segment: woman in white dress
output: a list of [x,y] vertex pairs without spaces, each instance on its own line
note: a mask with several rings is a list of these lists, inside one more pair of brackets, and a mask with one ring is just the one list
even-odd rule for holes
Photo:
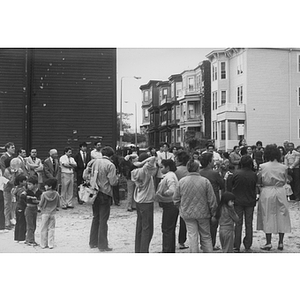
[[291,225],[285,186],[287,179],[287,167],[280,162],[280,152],[276,145],[266,145],[264,156],[267,162],[260,165],[258,177],[261,184],[261,191],[258,204],[257,227],[258,230],[263,230],[266,235],[266,244],[260,249],[269,251],[272,247],[271,241],[272,239],[272,234],[279,234],[278,250],[283,250],[283,245],[284,233],[291,233]]

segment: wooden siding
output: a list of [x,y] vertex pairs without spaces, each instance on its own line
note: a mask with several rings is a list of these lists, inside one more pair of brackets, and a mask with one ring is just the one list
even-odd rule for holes
[[2,146],[8,142],[14,142],[16,147],[18,148],[24,145],[25,141],[25,129],[26,125],[25,120],[25,103],[26,93],[25,68],[26,54],[24,50],[20,49],[1,49],[0,52],[0,146]]
[[[39,157],[44,158],[48,156],[49,149],[58,148],[59,155],[63,154],[64,147],[71,146],[77,153],[78,145],[82,141],[91,142],[91,149],[94,141],[93,136],[102,136],[102,145],[116,146],[116,49],[101,49],[97,48],[87,49],[66,48],[62,49],[55,48],[47,49],[12,49],[7,53],[1,48],[0,53],[0,91],[8,90],[8,94],[0,94],[0,116],[3,117],[2,108],[13,112],[13,121],[6,120],[4,126],[0,126],[0,136],[2,145],[8,141],[16,142],[27,137],[26,143],[28,151],[31,147],[37,148]],[[24,102],[27,106],[29,117],[24,114]],[[28,78],[24,72],[25,65],[30,72]],[[13,63],[9,63],[7,56],[13,56]],[[27,123],[30,130],[24,128]],[[6,128],[12,128],[8,133]],[[23,88],[27,86],[26,93]]]

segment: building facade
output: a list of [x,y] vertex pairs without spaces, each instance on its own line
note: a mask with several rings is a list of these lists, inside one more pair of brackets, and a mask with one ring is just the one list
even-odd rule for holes
[[140,132],[145,134],[147,137],[147,145],[150,146],[158,147],[159,141],[159,128],[158,130],[159,122],[159,91],[157,85],[160,81],[158,80],[150,80],[147,84],[139,86],[142,93],[142,123],[140,127]]
[[223,50],[212,51],[207,56],[211,63],[211,83],[212,137],[215,141],[216,147],[222,150],[231,150],[244,137],[249,145],[255,144],[259,140],[265,144],[275,143],[281,146],[284,140],[292,141],[296,145],[300,144],[300,49],[282,49],[278,48],[270,49],[248,48],[230,48]]
[[207,60],[198,64],[195,69],[183,71],[181,74],[173,74],[165,81],[158,81],[150,80],[147,84],[140,86],[142,93],[142,104],[143,116],[142,120],[141,131],[148,135],[148,146],[159,147],[159,143],[166,142],[173,146],[186,146],[186,134],[192,135],[196,139],[211,139],[211,99],[210,62]]
[[210,78],[210,63],[207,61],[203,61],[194,69],[185,71],[181,73],[182,77],[182,90],[181,95],[178,99],[180,110],[180,118],[179,125],[180,131],[179,136],[181,145],[184,145],[185,137],[187,133],[194,138],[199,140],[204,139],[210,139],[211,137],[210,121],[211,117],[211,98],[210,87],[211,83]]

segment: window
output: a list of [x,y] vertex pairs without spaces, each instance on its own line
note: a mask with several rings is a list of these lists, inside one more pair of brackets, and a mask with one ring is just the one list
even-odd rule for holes
[[171,98],[174,98],[174,90],[175,86],[174,82],[172,82],[171,87]]
[[225,62],[221,62],[221,79],[226,79],[226,63]]
[[243,73],[243,59],[242,55],[239,55],[237,58],[237,74],[239,75]]
[[152,89],[151,87],[149,91],[150,93],[149,99],[152,100]]
[[189,104],[188,107],[188,117],[192,119],[195,118],[195,109],[194,104]]
[[181,142],[180,133],[180,129],[176,129],[176,142]]
[[172,108],[171,117],[171,121],[174,121],[175,111],[174,105]]
[[216,140],[217,140],[217,122],[215,121],[212,123],[213,127],[213,139]]
[[188,91],[194,91],[194,77],[189,77],[188,80]]
[[145,108],[144,113],[145,118],[148,118],[149,114],[149,112],[147,108],[146,110]]
[[217,109],[217,91],[216,91],[214,92],[213,92],[212,96],[213,94],[213,110]]
[[200,74],[196,76],[196,90],[200,90],[201,84],[201,75]]
[[159,93],[159,99],[162,100],[162,88]]
[[167,89],[163,89],[163,96],[164,100],[166,97],[167,99],[168,91]]
[[219,105],[225,105],[226,103],[226,91],[221,91],[221,104]]
[[226,138],[226,134],[225,121],[220,122],[221,124],[221,140],[225,140]]
[[180,105],[179,105],[177,106],[176,107],[176,119],[180,119]]
[[242,104],[243,102],[243,86],[239,86],[238,88],[237,86],[237,102],[238,104]]
[[218,80],[217,79],[217,66],[213,65],[212,68],[212,81]]
[[177,82],[176,85],[176,96],[181,97],[182,93],[182,82]]
[[146,103],[149,99],[149,91],[147,90],[145,91],[144,92],[144,100]]

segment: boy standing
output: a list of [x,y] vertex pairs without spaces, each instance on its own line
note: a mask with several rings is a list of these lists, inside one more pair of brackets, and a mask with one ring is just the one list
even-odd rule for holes
[[25,197],[25,200],[27,205],[25,211],[25,215],[27,227],[26,236],[26,244],[30,246],[35,246],[39,245],[35,242],[35,233],[36,227],[37,213],[38,209],[37,206],[40,200],[41,194],[42,196],[42,191],[38,189],[38,179],[36,176],[32,176],[28,178],[27,182],[27,186],[26,195],[22,195],[21,197]]
[[16,203],[16,221],[14,237],[15,242],[25,243],[26,233],[26,223],[25,214],[26,204],[24,196],[26,197],[26,190],[25,188],[27,179],[25,175],[18,175],[15,180],[15,184],[17,187],[15,193],[17,205]]
[[41,240],[40,245],[42,249],[49,247],[49,249],[53,249],[54,245],[55,223],[55,219],[56,209],[60,204],[60,197],[56,190],[57,186],[57,180],[53,178],[46,180],[45,185],[45,189],[46,191],[42,194],[41,199],[39,206],[41,210],[42,215],[41,232]]

